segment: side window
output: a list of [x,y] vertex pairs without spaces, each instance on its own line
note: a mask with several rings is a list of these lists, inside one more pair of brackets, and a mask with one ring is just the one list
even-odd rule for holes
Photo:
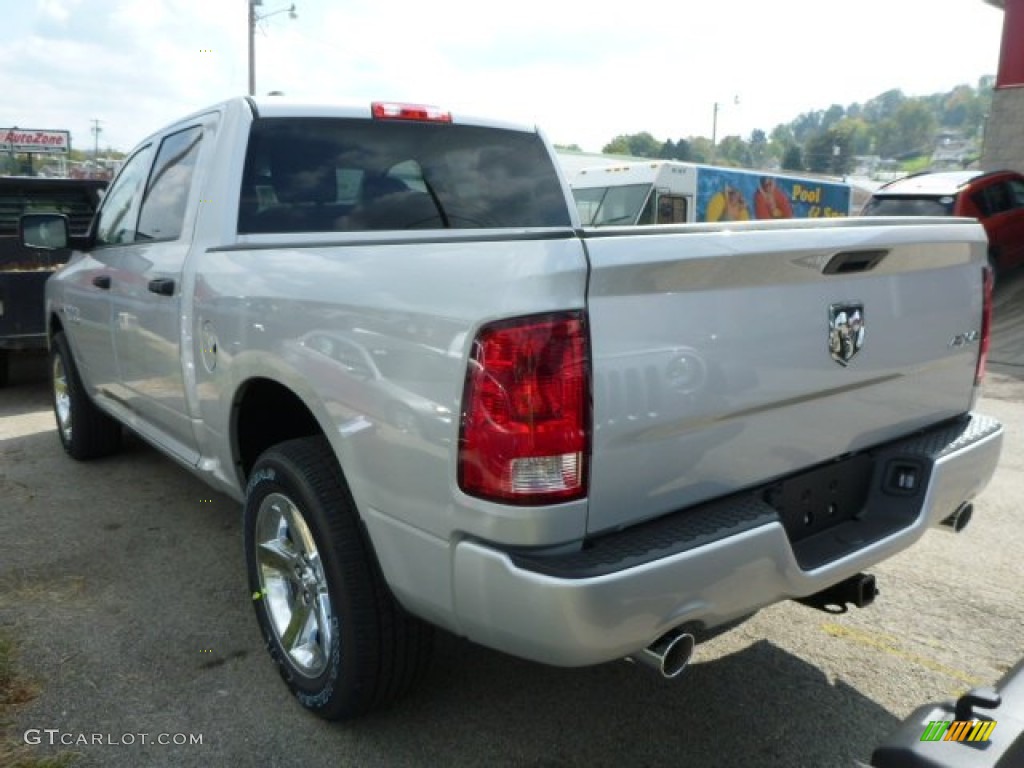
[[1004,183],[1000,182],[989,187],[984,191],[987,197],[989,210],[991,215],[997,215],[1005,212],[1013,208],[1010,188]]
[[1020,208],[1024,207],[1024,181],[1014,179],[1009,182],[1009,184],[1012,194],[1014,208]]
[[162,142],[154,164],[142,203],[135,240],[174,240],[181,235],[188,198],[202,134],[202,128],[197,126],[165,137]]
[[687,201],[686,197],[678,195],[661,195],[658,199],[658,213],[657,224],[664,224],[685,223],[687,220]]
[[96,246],[102,246],[133,242],[135,238],[137,206],[152,158],[152,147],[146,146],[141,149],[126,162],[114,183],[105,196],[96,223]]
[[992,215],[991,204],[988,193],[989,189],[983,189],[972,194],[970,199],[978,209],[983,217],[987,217]]

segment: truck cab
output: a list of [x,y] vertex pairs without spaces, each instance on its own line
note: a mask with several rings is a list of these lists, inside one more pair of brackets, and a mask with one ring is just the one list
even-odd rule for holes
[[44,302],[44,286],[49,276],[70,258],[71,250],[67,247],[48,250],[24,247],[19,240],[19,219],[24,213],[53,212],[66,215],[72,235],[85,234],[107,183],[102,180],[0,176],[0,387],[7,383],[8,359],[11,350],[46,349]]

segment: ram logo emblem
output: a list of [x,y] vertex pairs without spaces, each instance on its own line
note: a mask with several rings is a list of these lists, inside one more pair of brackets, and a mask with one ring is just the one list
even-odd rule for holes
[[862,303],[843,303],[829,305],[829,333],[828,342],[830,355],[837,363],[845,367],[863,346],[865,337],[865,331],[864,308]]

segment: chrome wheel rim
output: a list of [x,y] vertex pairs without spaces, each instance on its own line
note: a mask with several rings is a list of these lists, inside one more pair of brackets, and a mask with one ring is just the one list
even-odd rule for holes
[[261,502],[257,515],[255,548],[260,591],[255,597],[264,601],[268,617],[281,648],[288,656],[293,666],[304,676],[315,679],[327,668],[334,640],[331,603],[321,557],[308,526],[298,507],[284,494],[272,493]]
[[70,442],[72,435],[71,406],[71,400],[69,392],[67,373],[62,358],[59,354],[54,357],[52,374],[55,411],[59,430],[65,442]]

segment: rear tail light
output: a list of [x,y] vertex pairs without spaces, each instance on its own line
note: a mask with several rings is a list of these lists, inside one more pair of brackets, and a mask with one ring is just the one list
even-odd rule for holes
[[466,494],[493,500],[528,505],[558,503],[586,496],[590,441],[590,414],[589,343],[582,311],[514,319],[485,326],[476,337],[469,362],[463,399],[458,468],[458,484]]
[[452,122],[452,114],[434,106],[386,102],[371,102],[371,115],[377,119],[408,120],[426,122],[437,122],[448,123]]
[[985,375],[990,345],[993,292],[993,274],[990,266],[984,266],[983,271],[983,309],[980,348],[976,366],[975,385],[980,385]]

